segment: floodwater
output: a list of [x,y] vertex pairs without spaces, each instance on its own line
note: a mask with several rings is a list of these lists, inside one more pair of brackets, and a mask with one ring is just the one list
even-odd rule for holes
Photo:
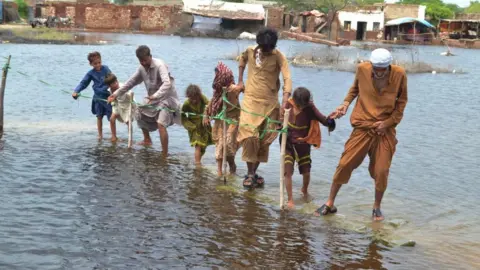
[[[90,99],[73,100],[61,90],[71,91],[89,68],[86,57],[88,52],[99,49],[104,61],[121,80],[126,80],[138,65],[134,52],[138,44],[149,44],[154,55],[163,59],[169,64],[183,102],[183,91],[189,83],[197,83],[210,96],[214,67],[219,59],[230,57],[252,42],[244,41],[137,35],[113,35],[107,38],[123,41],[117,44],[98,46],[33,45],[0,45],[0,56],[12,55],[12,68],[9,73],[5,98],[5,133],[0,154],[0,236],[0,269],[133,269],[204,268],[311,269],[341,268],[394,269],[478,269],[480,265],[480,210],[478,206],[479,182],[479,93],[480,75],[477,67],[480,51],[453,48],[456,57],[441,57],[442,47],[418,47],[418,59],[453,69],[463,69],[467,74],[418,74],[409,76],[409,101],[403,121],[397,130],[399,142],[392,166],[383,208],[386,219],[383,223],[372,223],[370,218],[374,187],[367,170],[368,160],[354,173],[350,183],[341,190],[337,203],[339,214],[324,218],[313,217],[311,212],[327,198],[332,176],[351,129],[347,116],[337,122],[337,130],[329,136],[324,132],[322,149],[313,151],[313,173],[310,193],[315,197],[313,203],[302,204],[299,196],[301,179],[295,175],[294,191],[297,201],[297,211],[280,211],[278,206],[279,180],[279,146],[272,145],[269,163],[261,166],[260,171],[266,179],[266,189],[249,192],[242,191],[240,178],[229,179],[226,185],[215,176],[214,148],[210,146],[204,159],[205,167],[196,170],[186,131],[178,125],[170,128],[171,153],[167,160],[162,159],[157,133],[152,148],[137,147],[129,151],[124,143],[113,145],[107,140],[97,143],[95,119],[90,113]],[[291,67],[294,87],[305,86],[312,90],[316,104],[321,111],[328,113],[341,103],[353,79],[353,73]],[[289,55],[319,46],[280,40],[279,47]],[[347,47],[337,49],[347,56],[367,56],[369,52]],[[408,49],[394,51],[396,57],[410,57]],[[126,127],[117,125],[121,138],[127,139]],[[237,155],[240,176],[247,170]],[[142,85],[136,88],[137,98],[146,93]],[[236,63],[230,60],[224,62],[236,71]],[[134,134],[137,141],[142,137],[137,127]],[[111,132],[104,123],[105,137]],[[43,85],[38,80],[46,81],[54,86]],[[84,94],[93,94],[90,87]]]

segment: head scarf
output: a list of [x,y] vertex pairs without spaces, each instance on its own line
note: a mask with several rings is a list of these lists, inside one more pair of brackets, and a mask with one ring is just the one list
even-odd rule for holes
[[213,96],[209,105],[207,109],[207,115],[212,116],[217,115],[220,111],[222,105],[222,101],[223,87],[228,87],[235,83],[234,76],[232,70],[227,66],[221,62],[219,62],[215,70],[216,74],[212,85],[213,89]]
[[371,54],[370,61],[374,67],[381,68],[385,68],[389,67],[392,62],[393,58],[391,54],[388,50],[381,48],[377,49],[375,49]]

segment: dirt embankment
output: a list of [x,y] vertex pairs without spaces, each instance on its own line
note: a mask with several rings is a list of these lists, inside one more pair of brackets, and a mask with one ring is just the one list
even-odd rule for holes
[[107,41],[96,38],[91,38],[85,35],[66,31],[62,31],[51,28],[32,28],[28,25],[3,25],[0,29],[0,43],[31,44],[76,44],[80,45],[91,44],[106,44]]

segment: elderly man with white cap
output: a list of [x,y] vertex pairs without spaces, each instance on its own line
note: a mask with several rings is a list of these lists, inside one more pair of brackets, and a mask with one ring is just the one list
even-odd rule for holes
[[369,172],[375,183],[375,200],[372,215],[374,220],[379,221],[385,219],[380,209],[383,196],[386,189],[390,166],[397,145],[396,132],[396,127],[402,119],[407,102],[407,77],[404,69],[392,64],[392,54],[385,49],[377,49],[372,52],[370,61],[358,65],[354,82],[343,102],[331,116],[337,118],[344,116],[353,100],[358,98],[350,118],[353,130],[343,152],[333,178],[329,197],[326,203],[315,212],[316,215],[325,215],[336,213],[337,209],[334,204],[336,196],[342,185],[348,183],[352,173],[363,161],[368,154],[370,159]]

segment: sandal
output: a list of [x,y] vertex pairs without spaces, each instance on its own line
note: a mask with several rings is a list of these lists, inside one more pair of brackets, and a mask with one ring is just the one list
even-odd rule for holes
[[259,187],[263,187],[265,183],[265,181],[263,177],[258,175],[259,174],[255,174],[255,180],[258,188]]
[[334,206],[330,207],[325,204],[323,205],[315,211],[315,214],[319,216],[325,216],[329,214],[335,214],[337,212],[337,208]]
[[[372,218],[377,221],[381,221],[385,218],[384,217],[380,209],[381,208],[375,208],[377,209],[373,209],[372,214]],[[382,218],[377,220],[376,219],[376,218]]]
[[243,183],[244,188],[249,189],[251,189],[255,187],[256,185],[255,177],[250,176],[246,175],[245,175]]

